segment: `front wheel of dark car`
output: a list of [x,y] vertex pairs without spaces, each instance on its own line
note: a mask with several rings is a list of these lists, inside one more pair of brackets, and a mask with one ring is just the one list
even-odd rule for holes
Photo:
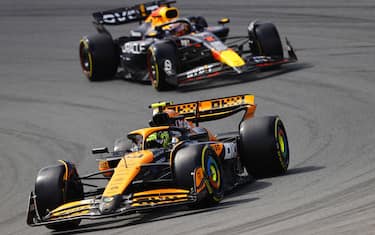
[[[148,49],[147,60],[147,64],[149,76],[152,85],[156,90],[161,91],[169,90],[173,89],[177,87],[177,82],[171,82],[177,75],[179,69],[176,46],[171,43],[172,42],[164,41],[153,45]],[[171,79],[168,82],[168,78],[173,78]]]
[[280,37],[277,29],[275,25],[271,23],[260,23],[256,21],[250,23],[248,29],[249,38],[250,42],[250,47],[252,52],[254,56],[270,56],[276,58],[283,59],[283,49]]

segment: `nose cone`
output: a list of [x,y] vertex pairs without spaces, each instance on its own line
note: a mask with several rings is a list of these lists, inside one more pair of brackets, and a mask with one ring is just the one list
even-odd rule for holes
[[240,67],[244,65],[245,65],[245,61],[234,51],[232,49],[228,49],[223,51],[218,52],[218,60],[223,63],[231,67]]
[[109,197],[103,197],[100,203],[99,208],[101,214],[108,214],[114,212],[118,209],[121,204],[122,197],[120,196],[122,195],[115,195],[117,196]]

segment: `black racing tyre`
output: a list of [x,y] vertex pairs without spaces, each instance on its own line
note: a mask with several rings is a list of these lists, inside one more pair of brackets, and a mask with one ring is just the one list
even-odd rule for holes
[[90,81],[98,81],[103,80],[110,79],[114,77],[117,71],[119,58],[119,54],[115,44],[110,36],[105,34],[97,34],[84,37],[80,40],[79,48],[80,64],[84,74]]
[[147,65],[149,74],[149,78],[153,87],[157,90],[160,91],[170,90],[176,88],[177,84],[177,81],[173,84],[167,81],[167,77],[171,77],[176,76],[179,70],[177,51],[176,46],[172,43],[168,41],[162,41],[164,42],[157,43],[149,47],[148,51],[147,60]]
[[240,125],[240,141],[239,145],[241,160],[250,174],[257,178],[263,177],[280,175],[286,173],[289,163],[289,147],[285,127],[279,117],[273,116],[268,117],[254,118],[245,120]]
[[[83,186],[80,180],[77,172],[73,164],[65,162],[65,164],[61,164],[53,166],[49,166],[41,169],[38,173],[35,184],[36,205],[41,216],[45,216],[50,211],[65,203],[69,202],[83,199]],[[55,230],[64,230],[68,229],[73,228],[79,225],[80,220],[73,220],[75,221],[64,222],[53,224],[46,225],[47,228]],[[63,179],[68,176],[67,180]],[[66,177],[66,173],[68,174]]]
[[223,196],[223,174],[221,162],[214,151],[207,145],[191,145],[178,150],[173,159],[172,168],[173,173],[177,186],[184,189],[191,190],[194,186],[196,181],[198,185],[198,181],[197,175],[201,174],[203,180],[200,183],[196,188],[198,194],[203,196],[198,197],[198,203],[194,207],[207,207],[219,203]]
[[253,32],[249,32],[249,37],[251,42],[250,46],[253,54],[257,56],[268,56],[277,57],[281,59],[283,58],[283,49],[279,34],[277,30],[275,25],[271,23],[254,23],[252,31]]

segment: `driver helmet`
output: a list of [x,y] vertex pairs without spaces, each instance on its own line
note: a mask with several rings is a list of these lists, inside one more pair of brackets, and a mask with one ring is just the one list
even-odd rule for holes
[[167,148],[169,147],[171,143],[171,139],[170,135],[168,131],[158,131],[149,135],[146,139],[146,145],[150,148],[156,148],[160,147]]
[[136,152],[141,150],[142,149],[141,145],[142,147],[142,137],[141,135],[137,135],[136,137],[135,135],[135,139],[134,137],[131,142],[131,146],[130,151],[132,152]]
[[151,22],[153,26],[155,26],[163,24],[171,21],[177,18],[178,18],[179,14],[178,9],[174,7],[171,7],[163,6],[158,8],[151,13],[149,18],[144,21],[147,22]]
[[172,24],[171,24],[166,27],[168,27],[167,30],[168,31],[170,35],[178,36],[182,36],[188,34],[190,32],[189,27],[189,25],[185,23],[177,22]]

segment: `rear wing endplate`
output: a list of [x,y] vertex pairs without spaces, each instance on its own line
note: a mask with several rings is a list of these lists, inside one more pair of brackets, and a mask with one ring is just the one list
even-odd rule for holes
[[[154,104],[150,107],[161,109],[161,111],[168,109],[173,110],[183,116],[186,120],[191,121],[196,123],[215,120],[224,118],[232,115],[240,111],[246,111],[242,119],[246,119],[252,117],[255,111],[256,107],[254,100],[254,96],[250,94],[246,94],[242,95],[239,95],[205,100],[185,103],[177,104],[166,103],[166,102]],[[161,106],[156,105],[161,103]]]
[[158,1],[154,1],[146,3],[138,4],[131,7],[117,8],[115,9],[98,12],[93,13],[92,15],[96,23],[104,25],[119,25],[143,20],[147,18],[151,13],[151,12],[155,10],[159,7],[164,5],[169,7],[169,5],[177,1],[163,0]]

